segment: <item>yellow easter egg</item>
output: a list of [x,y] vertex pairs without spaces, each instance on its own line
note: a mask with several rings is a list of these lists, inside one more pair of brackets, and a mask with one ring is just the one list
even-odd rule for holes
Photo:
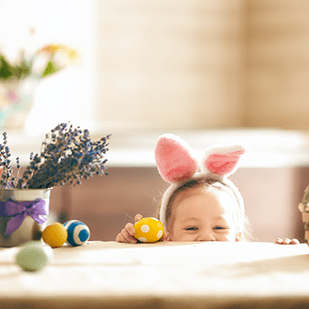
[[57,222],[50,225],[45,228],[42,234],[43,241],[47,244],[51,246],[53,248],[61,247],[66,241],[68,236],[68,233],[65,227],[60,223],[57,223]]
[[163,225],[158,219],[150,217],[148,217],[142,219],[133,225],[136,231],[136,232],[134,236],[136,239],[142,242],[151,243],[159,241],[162,237],[164,233],[164,229]]

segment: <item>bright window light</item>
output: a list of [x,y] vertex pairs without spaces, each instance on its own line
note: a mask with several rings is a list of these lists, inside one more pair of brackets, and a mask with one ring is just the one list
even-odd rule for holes
[[92,123],[93,105],[93,92],[94,47],[93,20],[94,0],[89,0],[0,0],[1,17],[0,22],[0,50],[12,59],[17,56],[17,51],[23,48],[30,53],[47,44],[57,43],[69,45],[79,51],[82,60],[80,65],[70,67],[42,80],[37,92],[34,105],[26,122],[25,129],[28,134],[39,134],[47,132],[60,122],[70,121],[75,125],[88,126]]

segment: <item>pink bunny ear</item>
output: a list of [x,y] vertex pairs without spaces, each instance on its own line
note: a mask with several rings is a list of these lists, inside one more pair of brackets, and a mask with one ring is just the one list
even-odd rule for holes
[[244,146],[238,145],[232,145],[230,146],[216,146],[208,147],[205,151],[202,162],[201,167],[203,172],[210,172],[213,174],[223,176],[228,176],[232,174],[237,170],[240,158],[245,152]]
[[159,137],[155,150],[155,157],[158,169],[161,176],[165,181],[173,183],[189,178],[197,171],[198,167],[198,163],[193,154],[192,148],[183,140],[179,137],[175,135],[171,134],[165,134]]

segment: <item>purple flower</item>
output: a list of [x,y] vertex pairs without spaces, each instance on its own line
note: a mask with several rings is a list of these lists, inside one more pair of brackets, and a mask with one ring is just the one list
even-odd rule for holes
[[46,134],[45,139],[42,143],[41,154],[30,154],[30,162],[22,176],[23,177],[19,177],[19,168],[20,170],[19,158],[16,158],[17,168],[17,175],[13,177],[13,169],[11,168],[10,151],[7,145],[7,134],[3,132],[3,145],[0,144],[0,166],[3,170],[0,181],[0,186],[4,188],[11,186],[19,188],[50,188],[58,185],[73,184],[80,184],[82,179],[87,179],[95,175],[107,175],[106,168],[107,159],[104,159],[104,155],[108,150],[110,135],[103,137],[98,141],[92,141],[90,138],[90,133],[88,129],[82,130],[78,127],[74,129],[72,124],[66,123],[61,123],[51,130],[51,134]]

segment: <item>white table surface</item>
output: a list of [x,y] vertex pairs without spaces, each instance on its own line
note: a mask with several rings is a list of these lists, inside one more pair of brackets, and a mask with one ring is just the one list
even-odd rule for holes
[[271,243],[190,242],[184,243],[170,242],[151,244],[137,244],[137,245],[95,241],[80,247],[63,247],[54,249],[54,256],[50,263],[37,273],[25,272],[15,264],[15,257],[20,248],[0,248],[0,308],[59,308],[63,309],[70,308],[193,308],[280,308],[309,308],[309,249],[306,244],[296,245],[278,245]]

